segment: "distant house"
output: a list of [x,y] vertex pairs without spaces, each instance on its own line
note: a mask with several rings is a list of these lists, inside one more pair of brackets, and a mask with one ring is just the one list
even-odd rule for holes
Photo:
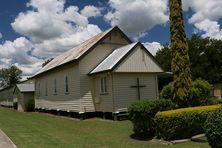
[[213,84],[213,97],[220,98],[221,100],[222,96],[222,83],[218,83],[220,84]]
[[34,105],[34,96],[35,88],[33,83],[25,84],[25,83],[23,84],[17,84],[14,90],[13,94],[14,98],[14,102],[17,102],[17,110],[20,111],[27,111],[27,105],[31,105],[29,104],[33,102],[33,107]]
[[16,86],[11,86],[4,88],[0,90],[0,104],[1,106],[12,107],[13,105],[13,95],[14,87]]
[[56,57],[32,77],[35,78],[35,108],[37,109],[58,110],[63,111],[83,113],[88,112],[108,112],[117,113],[122,111],[126,111],[129,104],[135,101],[145,99],[154,99],[158,98],[158,91],[157,74],[164,72],[155,59],[149,52],[140,42],[132,43],[128,37],[117,27],[112,28],[99,34],[84,42],[80,45]]

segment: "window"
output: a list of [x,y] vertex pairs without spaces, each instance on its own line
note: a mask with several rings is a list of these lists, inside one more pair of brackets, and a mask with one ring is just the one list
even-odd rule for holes
[[48,94],[48,90],[47,81],[45,84],[45,96],[49,95]]
[[69,90],[68,83],[68,77],[66,75],[65,80],[65,91],[67,94]]
[[55,78],[54,80],[54,93],[56,96],[57,92],[57,82]]
[[38,85],[38,94],[40,97],[40,82]]
[[100,89],[101,93],[107,93],[107,77],[101,77],[100,82]]

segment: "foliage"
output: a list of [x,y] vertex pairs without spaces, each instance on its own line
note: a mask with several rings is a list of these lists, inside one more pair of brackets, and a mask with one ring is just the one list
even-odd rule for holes
[[128,111],[129,109],[129,119],[132,121],[133,125],[133,130],[134,132],[138,137],[145,136],[145,135],[150,137],[154,136],[155,128],[154,122],[154,118],[155,114],[159,111],[170,109],[173,107],[173,103],[169,100],[160,99],[156,100],[152,99],[153,100],[144,100],[136,102],[130,105]]
[[4,68],[0,69],[0,78],[2,79],[0,85],[0,87],[3,87],[12,86],[18,83],[21,78],[22,71],[18,68],[16,66],[12,65],[12,66],[8,68]]
[[164,45],[162,49],[158,50],[155,56],[156,60],[157,58],[158,63],[160,63],[162,68],[165,70],[163,71],[171,71],[171,62],[172,58],[171,53],[172,52],[169,46],[170,45]]
[[222,109],[218,109],[220,110],[217,110],[210,114],[207,119],[205,123],[205,128],[207,139],[209,143],[210,146],[214,148],[221,148],[222,146],[222,139],[221,141],[222,137]]
[[173,83],[169,83],[168,85],[164,86],[160,93],[160,97],[164,99],[170,99],[170,101],[173,97]]
[[184,28],[184,23],[182,9],[182,4],[181,0],[170,0],[170,26],[171,42],[170,49],[171,47],[172,60],[171,64],[173,75],[173,89],[173,99],[177,102],[179,106],[186,106],[190,105],[188,103],[190,100],[189,96],[190,96],[191,77],[190,64],[189,56],[188,51],[188,45],[186,39],[186,34]]
[[[205,105],[211,102],[208,101],[213,101],[210,99],[211,87],[211,86],[207,81],[198,79],[194,81],[193,81],[191,86],[191,90],[190,97],[191,98],[188,102],[188,106],[194,106]],[[166,99],[170,99],[176,103],[177,103],[176,100],[173,100],[173,84],[171,83],[167,84],[169,85],[164,86],[160,94],[160,97]]]
[[204,123],[206,120],[209,113],[219,108],[222,108],[222,105],[212,105],[214,106],[209,106],[195,107],[185,108],[169,111],[162,112],[158,112],[155,117],[156,125],[156,135],[158,138],[162,138],[166,140],[171,140],[189,138],[197,134],[204,133]]
[[49,59],[48,59],[45,61],[44,62],[42,65],[43,68],[45,66],[55,58],[51,58]]
[[192,81],[191,96],[192,100],[191,101],[191,105],[193,106],[197,106],[202,104],[206,104],[210,98],[211,94],[210,95],[211,91],[211,86],[207,81],[198,79],[193,82]]
[[13,102],[13,107],[16,111],[18,108],[18,102]]
[[[221,68],[222,62],[222,40],[219,40],[207,38],[203,38],[194,34],[193,34],[191,38],[187,39],[189,48],[189,55],[191,63],[191,67],[192,79],[196,79],[200,78],[206,80],[210,83],[218,83],[222,81],[222,66]],[[157,52],[155,57],[160,64],[164,69],[166,71],[171,71],[171,65],[170,61],[172,60],[171,54],[170,56],[171,51],[169,47],[170,46],[164,46],[164,48],[163,48]]]
[[211,83],[217,83],[221,81],[222,81],[222,66],[221,68],[222,62],[222,40],[219,40],[207,38],[202,38],[196,35],[193,35],[192,37],[188,42],[190,49],[190,56],[192,63],[192,75],[194,79],[199,78],[204,79]]
[[29,99],[25,104],[25,111],[30,112],[30,111],[34,111],[35,103],[34,104],[34,99]]

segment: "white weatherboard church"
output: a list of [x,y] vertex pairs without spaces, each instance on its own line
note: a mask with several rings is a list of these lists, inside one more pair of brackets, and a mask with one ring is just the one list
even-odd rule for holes
[[154,58],[144,46],[140,42],[132,43],[128,37],[117,27],[112,28],[99,34],[84,42],[80,45],[56,57],[39,71],[39,72],[32,77],[35,79],[35,109],[43,109],[64,111],[81,113],[92,112],[106,112],[117,113],[121,111],[126,111],[129,104],[140,99],[153,99],[158,97],[158,90],[157,75],[163,71]]

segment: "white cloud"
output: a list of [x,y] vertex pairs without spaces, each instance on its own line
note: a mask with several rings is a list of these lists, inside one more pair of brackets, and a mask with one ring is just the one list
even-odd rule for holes
[[197,31],[202,32],[204,37],[208,36],[212,38],[221,39],[222,39],[222,30],[220,25],[218,22],[222,17],[221,9],[222,7],[222,1],[220,0],[183,0],[183,9],[187,12],[190,8],[194,13],[189,20],[189,23],[194,25],[196,29],[194,30]]
[[150,42],[152,43],[148,42],[147,42],[143,43],[143,44],[153,56],[155,56],[157,51],[162,48],[164,47],[159,43],[157,42]]
[[88,24],[87,27],[80,27],[77,29],[79,30],[74,33],[67,36],[62,37],[48,40],[45,40],[39,43],[36,43],[35,46],[36,47],[34,51],[33,49],[33,55],[38,56],[38,57],[41,56],[42,58],[46,58],[53,57],[64,52],[65,51],[79,44],[87,39],[88,39],[96,34],[100,33],[102,31],[96,25]]
[[94,17],[102,15],[101,14],[100,9],[94,6],[89,5],[91,6],[86,6],[81,10],[81,14],[86,17],[88,18],[89,17]]
[[109,0],[109,4],[112,9],[112,10],[108,12],[105,16],[105,19],[109,22],[110,22],[112,26],[118,25],[124,31],[129,35],[132,36],[137,36],[154,27],[155,25],[164,24],[168,21],[168,10],[167,3],[168,5],[168,0],[120,0]]
[[11,64],[15,64],[17,66],[22,70],[24,74],[33,74],[33,72],[37,72],[35,71],[39,69],[39,66],[37,66],[37,63],[41,64],[43,60],[37,58],[30,55],[29,56],[29,51],[31,51],[33,46],[32,45],[30,41],[23,37],[19,37],[21,38],[18,38],[13,41],[6,41],[5,43],[1,44],[0,45],[0,68],[4,68],[10,66]]
[[0,31],[0,40],[3,36],[1,32]]
[[[13,64],[13,63],[19,66],[23,70],[25,74],[33,74],[40,68],[44,58],[50,58],[62,53],[77,45],[91,37],[101,32],[100,28],[96,25],[89,23],[88,19],[91,17],[95,17],[101,14],[99,8],[92,6],[86,6],[81,10],[76,6],[71,6],[65,7],[65,0],[31,0],[26,6],[32,9],[24,12],[20,12],[13,22],[11,24],[12,28],[18,33],[27,38],[19,38],[12,42],[8,41],[7,40],[5,44],[1,45],[3,49],[3,47],[17,45],[17,40],[22,40],[28,44],[24,44],[22,49],[27,51],[19,53],[18,52],[21,48],[15,47],[8,51],[5,50],[3,55],[8,58],[0,62],[1,65],[5,64],[6,65]],[[16,54],[20,56],[11,58]],[[32,63],[29,66],[28,63]],[[8,54],[8,56],[5,55]]]

